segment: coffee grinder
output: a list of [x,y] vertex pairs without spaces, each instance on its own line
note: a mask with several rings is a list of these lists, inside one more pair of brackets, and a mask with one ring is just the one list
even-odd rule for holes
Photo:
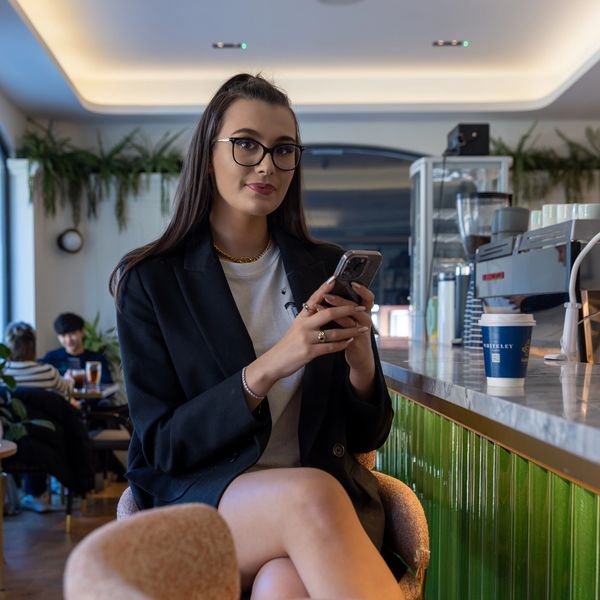
[[458,226],[466,258],[469,263],[469,285],[467,291],[464,316],[463,337],[463,347],[468,348],[482,348],[482,333],[478,322],[483,310],[483,301],[475,297],[475,277],[474,262],[477,249],[482,245],[490,242],[492,234],[492,224],[494,212],[498,209],[510,206],[512,197],[510,193],[496,192],[470,192],[466,193],[458,193],[456,198]]

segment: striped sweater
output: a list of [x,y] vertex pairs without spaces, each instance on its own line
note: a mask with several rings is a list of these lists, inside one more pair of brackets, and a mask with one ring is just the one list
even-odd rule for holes
[[50,365],[42,364],[32,361],[8,361],[4,368],[4,374],[12,376],[15,379],[18,386],[22,386],[37,387],[55,391],[67,398],[69,397],[73,389],[73,382],[62,378],[57,369]]

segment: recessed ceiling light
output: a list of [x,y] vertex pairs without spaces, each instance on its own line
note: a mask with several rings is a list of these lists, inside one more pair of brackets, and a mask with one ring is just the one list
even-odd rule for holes
[[470,42],[467,40],[455,40],[457,39],[449,40],[444,40],[441,39],[433,41],[432,45],[435,47],[461,47],[465,48],[470,46]]
[[216,49],[240,49],[244,50],[247,49],[247,43],[243,42],[229,43],[220,41],[212,43],[212,47]]
[[355,4],[361,1],[362,0],[317,0],[318,2],[326,5],[337,6],[341,6]]

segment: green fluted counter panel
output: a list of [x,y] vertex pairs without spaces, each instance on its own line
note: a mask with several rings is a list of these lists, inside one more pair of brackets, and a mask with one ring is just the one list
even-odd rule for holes
[[489,600],[528,599],[592,600],[600,598],[600,497],[593,493],[513,453],[442,416],[392,391],[395,414],[392,431],[378,458],[378,468],[410,484],[423,503],[430,529],[432,557],[426,580],[426,599],[465,599]]

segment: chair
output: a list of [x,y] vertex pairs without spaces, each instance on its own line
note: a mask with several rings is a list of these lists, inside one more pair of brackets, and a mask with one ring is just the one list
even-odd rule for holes
[[214,507],[197,503],[170,506],[140,512],[125,520],[110,522],[91,533],[73,550],[67,562],[64,575],[64,600],[113,600],[118,597],[132,600],[169,600],[173,598],[184,598],[192,600],[240,600],[240,581],[233,539],[225,522]]
[[[400,556],[413,572],[408,571],[399,579],[399,586],[406,600],[416,600],[423,597],[424,591],[426,570],[429,564],[430,550],[428,525],[423,508],[415,493],[404,483],[383,473],[372,471],[377,479],[386,517],[385,539],[387,548]],[[125,520],[139,511],[129,486],[122,494],[117,507],[117,520]],[[368,453],[357,455],[359,462],[370,470],[374,470],[376,451]]]
[[3,527],[4,495],[4,481],[2,469],[2,459],[3,459],[13,456],[17,451],[17,445],[13,442],[0,439],[0,595],[4,588],[4,550]]
[[[92,488],[94,479],[87,430],[79,412],[67,403],[63,397],[53,391],[19,385],[11,395],[21,400],[27,409],[28,419],[42,419],[52,421],[53,430],[44,427],[28,426],[28,434],[17,441],[18,454],[5,461],[3,465],[5,471],[12,475],[33,474],[52,474],[64,485],[66,492],[66,532],[70,532],[73,494],[78,493],[83,495]],[[3,387],[0,391],[0,398],[7,399],[9,392]]]
[[415,600],[423,598],[424,594],[426,570],[429,564],[430,554],[430,546],[428,525],[423,507],[415,493],[405,484],[399,480],[386,474],[374,470],[376,455],[376,450],[368,453],[357,455],[359,462],[368,469],[372,471],[378,482],[386,519],[385,540],[387,548],[400,556],[413,572],[407,571],[399,581],[399,586],[403,593],[406,600]]
[[93,423],[102,425],[101,429],[91,429],[89,433],[89,437],[93,453],[102,455],[103,480],[105,488],[108,479],[109,461],[112,452],[119,451],[127,452],[131,438],[132,428],[128,412],[128,407],[124,406],[102,410],[92,409],[85,413],[89,428]]

